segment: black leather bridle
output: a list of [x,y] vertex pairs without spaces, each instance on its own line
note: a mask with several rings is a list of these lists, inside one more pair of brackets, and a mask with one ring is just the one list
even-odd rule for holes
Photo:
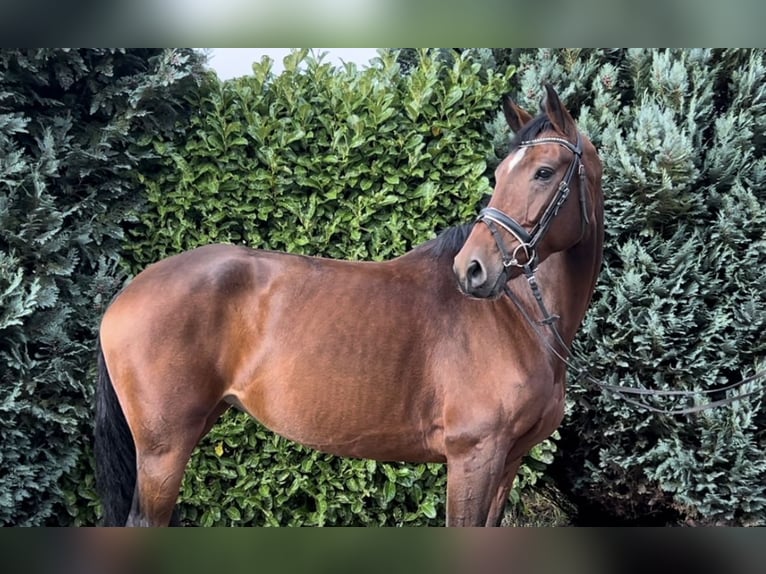
[[[528,231],[514,219],[497,208],[488,207],[481,210],[476,221],[487,225],[495,241],[503,259],[504,268],[527,266],[533,270],[537,267],[538,261],[536,248],[549,229],[554,218],[570,194],[570,183],[576,171],[580,179],[580,200],[582,223],[581,240],[589,221],[588,216],[587,193],[585,186],[585,173],[582,161],[582,140],[579,131],[574,145],[566,139],[557,137],[544,137],[520,142],[519,148],[545,144],[557,144],[571,151],[573,156],[565,174],[549,204],[532,230]],[[497,226],[511,234],[519,243],[511,252],[507,249]],[[519,261],[520,250],[524,255],[524,261]]]

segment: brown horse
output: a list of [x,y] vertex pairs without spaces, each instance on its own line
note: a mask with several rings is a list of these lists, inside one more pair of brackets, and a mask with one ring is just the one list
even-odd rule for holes
[[[548,306],[561,316],[558,329],[569,346],[589,304],[600,265],[603,239],[600,159],[550,87],[540,116],[533,119],[508,98],[504,103],[505,116],[516,134],[511,153],[497,168],[495,192],[479,223],[450,230],[398,258],[385,262],[347,262],[221,245],[206,246],[162,260],[139,274],[113,301],[101,323],[95,446],[106,524],[165,525],[171,520],[184,470],[193,449],[225,410],[234,405],[284,437],[335,455],[393,461],[448,463],[447,525],[497,525],[520,462],[532,446],[549,436],[563,419],[566,367],[549,353],[539,330],[525,319],[518,304],[533,316],[537,307],[519,270],[536,268]],[[560,201],[560,181],[571,180],[572,194]]]

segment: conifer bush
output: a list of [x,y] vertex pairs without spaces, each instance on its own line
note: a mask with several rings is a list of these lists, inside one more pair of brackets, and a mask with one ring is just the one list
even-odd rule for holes
[[[639,50],[523,50],[512,53],[521,100],[534,107],[541,81],[552,82],[600,152],[604,167],[606,243],[604,265],[593,304],[574,346],[588,361],[594,375],[609,383],[654,389],[715,390],[766,367],[766,164],[766,67],[763,50]],[[645,522],[652,519],[699,524],[764,524],[766,520],[766,450],[762,381],[749,384],[737,392],[759,391],[731,405],[688,416],[669,416],[648,412],[583,383],[569,386],[570,409],[561,432],[562,446],[557,467],[580,504],[606,517]],[[699,394],[691,402],[652,401],[661,409],[707,401]],[[733,392],[713,394],[715,400]]]
[[151,150],[141,147],[141,140],[174,130],[184,102],[172,89],[202,63],[202,56],[192,51],[134,50],[9,50],[0,51],[0,431],[3,447],[0,451],[0,525],[70,524],[74,515],[93,503],[92,472],[88,460],[92,422],[91,403],[97,325],[103,310],[126,275],[120,267],[124,225],[141,201],[134,174],[139,160],[150,160]]

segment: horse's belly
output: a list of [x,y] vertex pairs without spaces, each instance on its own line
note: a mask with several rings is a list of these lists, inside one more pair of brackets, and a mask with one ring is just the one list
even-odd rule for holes
[[442,429],[438,422],[428,422],[418,417],[415,422],[410,415],[390,409],[374,410],[368,405],[339,400],[310,398],[296,398],[287,392],[266,402],[264,394],[259,393],[261,400],[253,400],[252,396],[235,394],[228,400],[277,434],[308,447],[339,456],[395,461],[422,462],[444,462]]

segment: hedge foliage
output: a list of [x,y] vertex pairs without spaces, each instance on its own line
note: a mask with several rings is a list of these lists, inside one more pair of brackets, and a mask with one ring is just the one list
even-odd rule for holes
[[208,242],[223,241],[279,250],[348,259],[385,259],[403,253],[445,227],[470,219],[483,195],[492,191],[485,176],[489,151],[484,124],[495,115],[501,93],[509,87],[508,76],[497,73],[481,76],[482,67],[468,56],[456,59],[452,65],[427,55],[409,75],[402,75],[391,54],[369,69],[358,70],[352,65],[338,69],[302,51],[286,58],[286,71],[274,78],[269,59],[253,65],[254,75],[212,85],[209,90],[198,92],[193,105],[200,110],[183,142],[155,141],[155,151],[166,160],[164,171],[143,178],[149,205],[129,245],[136,271],[161,257]]
[[150,134],[171,134],[183,111],[176,91],[189,89],[184,85],[203,58],[191,51],[135,50],[28,50],[0,51],[0,435],[0,525],[68,524],[93,498],[88,460],[92,420],[91,401],[96,328],[102,311],[126,275],[119,268],[125,225],[140,204],[135,171],[140,160],[150,161],[151,151],[140,144]]

